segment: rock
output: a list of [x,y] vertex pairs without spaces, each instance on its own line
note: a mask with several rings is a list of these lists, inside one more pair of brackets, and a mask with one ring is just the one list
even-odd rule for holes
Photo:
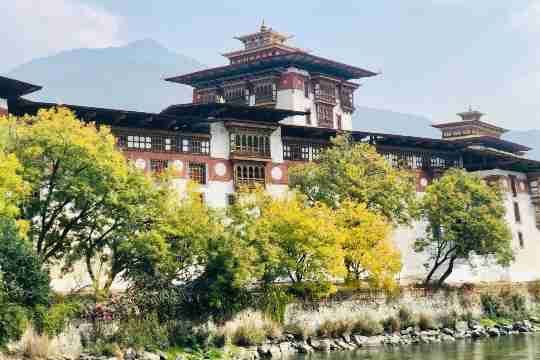
[[331,343],[329,339],[320,339],[318,340],[314,339],[310,339],[310,344],[315,350],[319,351],[326,352],[330,351],[330,347]]
[[412,327],[408,327],[408,328],[401,330],[400,334],[403,335],[408,335],[414,332],[414,328]]
[[471,332],[471,336],[474,338],[482,338],[487,336],[487,333],[481,328],[477,328]]
[[464,339],[466,337],[466,333],[463,331],[464,332],[458,331],[460,332],[456,331],[454,334],[454,338],[457,339]]
[[529,318],[530,322],[538,324],[540,324],[540,318],[535,316],[530,316]]
[[443,333],[440,338],[442,342],[443,341],[446,342],[450,342],[455,341],[455,339],[452,335],[446,334]]
[[455,328],[456,332],[464,332],[468,330],[469,330],[469,326],[467,322],[465,321],[457,321],[455,325]]
[[500,330],[495,327],[490,327],[489,329],[488,327],[486,331],[488,335],[492,337],[496,337],[500,336]]
[[352,338],[355,344],[359,347],[360,347],[364,346],[367,342],[368,341],[368,337],[359,335],[353,335]]
[[138,355],[138,359],[143,360],[161,360],[159,355],[157,354],[152,353],[144,351]]
[[480,321],[474,320],[469,320],[468,325],[469,329],[472,330],[476,330],[482,327],[481,326],[479,322]]
[[443,328],[441,331],[443,334],[452,336],[454,335],[454,331],[448,328]]
[[124,353],[124,357],[123,355],[124,360],[134,360],[137,358],[137,354],[134,349],[128,348]]
[[305,354],[312,353],[314,350],[307,342],[303,341],[302,342],[298,342],[295,346],[299,353]]
[[381,336],[371,336],[373,337],[368,337],[364,345],[366,347],[375,347],[380,346],[381,342],[382,344],[383,337]]

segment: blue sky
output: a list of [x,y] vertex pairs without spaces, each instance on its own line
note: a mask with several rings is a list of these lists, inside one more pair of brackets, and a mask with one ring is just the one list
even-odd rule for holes
[[172,50],[192,57],[209,66],[223,65],[226,61],[219,54],[239,47],[240,43],[231,37],[255,31],[263,18],[274,29],[294,35],[293,44],[311,51],[316,54],[381,72],[380,76],[364,81],[356,99],[358,105],[428,116],[437,122],[455,119],[455,113],[471,106],[489,114],[486,118],[500,125],[515,129],[540,128],[540,0],[409,0],[345,1],[291,0],[257,1],[231,0],[227,1],[211,0],[188,1],[182,0],[18,0],[0,2],[0,31],[3,35],[0,73],[9,71],[12,67],[35,58],[72,48],[118,46],[137,39],[152,38]]

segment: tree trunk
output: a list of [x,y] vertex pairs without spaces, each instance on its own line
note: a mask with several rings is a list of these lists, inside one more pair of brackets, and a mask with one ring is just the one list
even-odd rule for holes
[[444,282],[451,274],[453,270],[455,259],[456,261],[456,257],[452,257],[449,262],[448,268],[438,281],[438,285],[440,288]]

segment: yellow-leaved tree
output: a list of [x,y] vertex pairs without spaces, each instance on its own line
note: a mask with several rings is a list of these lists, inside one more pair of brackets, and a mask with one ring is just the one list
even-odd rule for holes
[[366,205],[347,200],[341,204],[340,208],[336,211],[336,220],[343,238],[343,248],[345,255],[345,264],[348,272],[347,279],[349,284],[357,285],[360,281],[367,280],[373,287],[391,289],[396,286],[395,276],[401,269],[401,258],[399,252],[389,238],[391,227],[383,216],[367,209]]

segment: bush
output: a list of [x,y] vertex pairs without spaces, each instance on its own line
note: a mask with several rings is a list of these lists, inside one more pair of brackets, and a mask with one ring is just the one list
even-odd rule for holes
[[264,314],[280,324],[284,323],[285,316],[285,312],[288,304],[293,300],[293,296],[287,292],[287,288],[271,285],[262,287],[262,295],[258,306]]
[[4,347],[9,341],[16,341],[20,339],[26,328],[27,322],[26,312],[24,308],[15,304],[3,303],[0,299],[0,348]]
[[490,294],[481,294],[481,304],[484,315],[492,319],[503,318],[507,318],[515,320],[521,320],[527,317],[528,313],[526,305],[526,299],[522,294],[506,291],[497,296]]
[[412,313],[409,309],[405,307],[401,307],[398,312],[398,316],[402,329],[405,329],[410,327],[414,327],[416,326],[416,322],[414,317]]
[[419,317],[418,324],[419,328],[423,331],[430,330],[436,330],[438,327],[435,321],[432,316],[425,314],[421,313]]
[[45,306],[40,305],[36,306],[33,318],[33,323],[38,333],[50,336],[54,336],[58,335],[62,332],[72,319],[79,315],[81,311],[79,304],[73,303],[61,303],[57,304],[53,304],[48,310]]
[[113,337],[112,342],[116,342],[120,345],[127,347],[152,351],[162,349],[169,347],[169,334],[168,327],[160,322],[156,314],[152,313],[141,318],[132,318],[120,324],[118,332]]
[[540,302],[540,280],[536,280],[536,281],[531,282],[528,287],[528,289],[529,293],[536,302]]
[[3,275],[0,278],[2,285],[5,290],[8,302],[20,305],[29,308],[38,305],[47,306],[50,292],[48,275],[41,268],[41,262],[27,243],[20,237],[19,230],[14,221],[10,221],[2,218],[0,222],[0,268]]
[[254,322],[247,322],[239,326],[234,332],[231,340],[234,345],[243,346],[252,346],[261,345],[266,339],[266,335],[263,329]]
[[355,322],[352,329],[353,333],[356,333],[365,336],[370,336],[379,335],[383,333],[384,329],[381,323],[369,317],[362,317]]
[[480,320],[480,325],[484,327],[490,327],[488,328],[495,327],[497,324],[497,322],[491,319],[487,318],[484,318]]
[[498,317],[502,312],[502,304],[498,298],[491,294],[481,294],[481,304],[484,315],[490,318],[494,318]]
[[326,298],[337,291],[336,287],[332,283],[325,281],[318,282],[308,282],[296,283],[290,286],[289,293],[295,297],[307,301],[318,301],[322,299]]
[[401,324],[400,319],[394,316],[390,316],[383,321],[383,326],[385,331],[389,333],[395,333],[400,331],[401,329]]
[[354,327],[354,322],[347,320],[327,320],[321,324],[317,331],[317,335],[321,336],[333,338],[338,338],[344,335],[350,335]]
[[308,337],[312,335],[312,331],[306,326],[302,324],[298,323],[293,323],[295,324],[289,324],[284,327],[283,331],[294,336],[296,340],[306,340],[309,338]]
[[263,330],[267,338],[274,339],[275,339],[279,338],[282,334],[282,329],[280,324],[275,321],[271,320],[267,320],[264,324],[263,326]]
[[456,311],[452,311],[452,312],[442,315],[439,317],[438,321],[443,328],[455,329],[458,318],[459,317]]

